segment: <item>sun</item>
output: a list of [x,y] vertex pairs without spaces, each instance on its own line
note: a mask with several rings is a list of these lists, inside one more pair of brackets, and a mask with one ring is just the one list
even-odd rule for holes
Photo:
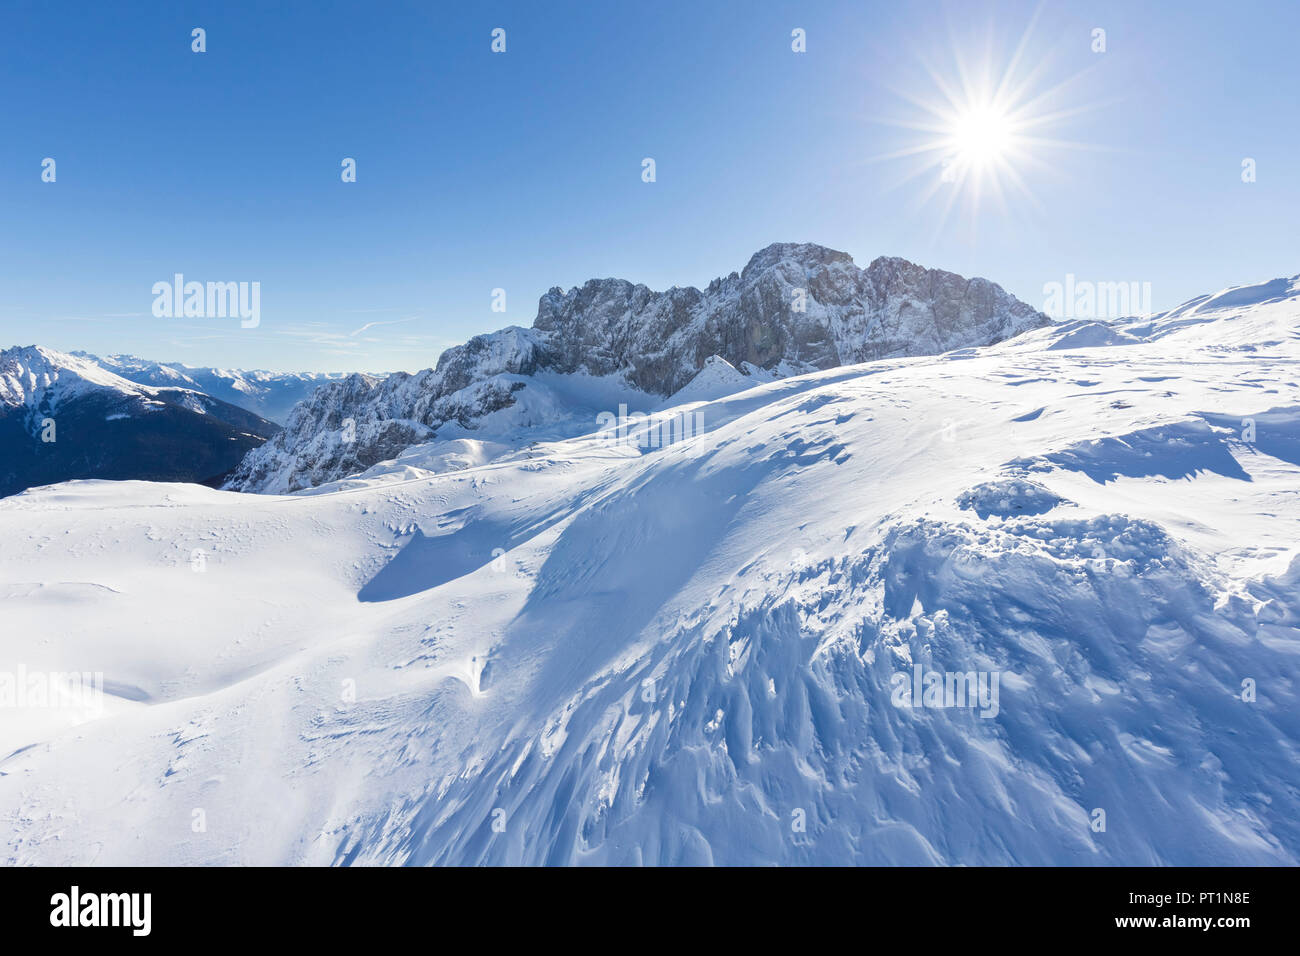
[[977,105],[954,117],[950,133],[951,160],[968,167],[984,167],[1007,159],[1015,147],[1014,128],[1010,117],[1007,112],[992,105]]
[[1004,204],[1007,192],[1024,192],[1023,173],[1038,160],[1036,147],[1042,144],[1032,134],[1037,117],[1004,88],[993,92],[980,89],[959,89],[947,102],[931,105],[926,127],[933,137],[917,151],[925,155],[921,168],[939,167],[938,188],[949,187],[955,194],[967,194],[976,207],[982,194],[988,193],[1000,204]]
[[942,233],[954,208],[964,206],[973,225],[990,203],[999,214],[1018,216],[1023,208],[1044,212],[1031,187],[1035,181],[1061,178],[1066,151],[1102,149],[1098,144],[1063,139],[1059,134],[1080,115],[1097,108],[1097,104],[1079,100],[1076,86],[1086,71],[1065,75],[1048,45],[1035,40],[1032,20],[1008,55],[998,55],[995,44],[955,44],[938,55],[917,53],[909,83],[905,71],[886,87],[895,95],[894,116],[876,116],[873,121],[908,132],[892,137],[899,148],[870,158],[872,162],[900,162],[900,174],[891,188],[911,187],[919,208],[937,202],[936,235]]

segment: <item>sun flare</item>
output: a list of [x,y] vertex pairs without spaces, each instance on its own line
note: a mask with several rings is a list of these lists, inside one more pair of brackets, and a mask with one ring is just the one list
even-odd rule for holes
[[875,161],[901,161],[905,165],[895,185],[915,187],[919,207],[935,202],[940,206],[935,232],[943,231],[954,208],[965,207],[972,224],[990,202],[1000,214],[1019,213],[1023,207],[1043,211],[1030,185],[1045,178],[1059,178],[1066,151],[1098,149],[1094,144],[1063,139],[1059,134],[1076,116],[1096,108],[1096,104],[1078,101],[1075,86],[1082,73],[1067,74],[1053,58],[1051,46],[1034,38],[1032,20],[1011,52],[1002,54],[988,46],[981,55],[974,44],[957,44],[937,56],[918,53],[914,63],[922,72],[890,87],[904,111],[877,121],[910,132],[899,138],[897,149],[874,157]]
[[990,105],[972,107],[954,119],[950,134],[953,159],[959,163],[972,166],[983,166],[1006,158],[1014,146],[1014,136],[1012,124],[1006,112]]

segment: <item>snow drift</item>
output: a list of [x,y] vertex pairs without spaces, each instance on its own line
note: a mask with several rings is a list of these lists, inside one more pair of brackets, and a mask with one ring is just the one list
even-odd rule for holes
[[[705,431],[655,449],[607,431],[539,443],[486,462],[464,445],[464,468],[428,476],[398,462],[307,495],[274,498],[163,484],[68,483],[0,501],[0,590],[6,613],[0,672],[103,672],[102,707],[0,709],[0,799],[7,863],[616,864],[1295,864],[1300,861],[1300,388],[1296,378],[1300,300],[1268,294],[1186,314],[1115,324],[1115,340],[1045,328],[995,346],[827,369],[739,390],[720,365],[685,410],[703,415]],[[984,700],[909,694],[931,676],[971,675]]]

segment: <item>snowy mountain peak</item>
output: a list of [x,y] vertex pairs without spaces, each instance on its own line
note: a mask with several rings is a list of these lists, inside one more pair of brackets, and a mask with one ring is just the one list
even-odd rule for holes
[[624,374],[633,385],[654,395],[670,395],[690,381],[710,355],[718,355],[737,367],[746,362],[771,371],[784,363],[805,372],[892,356],[932,354],[954,348],[986,345],[1050,322],[1046,317],[989,281],[926,268],[899,258],[877,258],[863,271],[848,254],[811,243],[773,243],[754,255],[741,273],[715,280],[704,290],[679,286],[660,293],[621,279],[591,280],[564,293],[555,287],[542,297],[533,330],[548,333],[543,359],[562,372],[584,369],[596,375]]
[[276,425],[242,409],[190,388],[143,386],[109,371],[88,358],[34,345],[0,350],[0,498],[40,485],[80,478],[220,482],[252,447],[256,447],[278,430]]
[[145,391],[132,383],[88,360],[41,346],[33,345],[0,350],[0,404],[13,407],[22,405],[35,406],[48,396],[53,405],[60,400],[97,388],[105,388],[126,394],[140,394]]
[[[248,456],[229,486],[240,491],[289,492],[359,473],[415,444],[442,437],[449,426],[514,446],[540,437],[578,434],[591,429],[594,411],[626,402],[632,407],[651,408],[686,388],[713,357],[726,364],[701,380],[696,393],[710,396],[738,387],[737,375],[754,382],[884,358],[923,355],[991,344],[1049,323],[1045,316],[985,279],[969,279],[895,258],[881,258],[861,270],[848,254],[811,243],[774,243],[752,256],[743,271],[712,281],[705,290],[678,286],[659,292],[620,278],[592,279],[565,292],[556,286],[541,296],[532,328],[512,327],[475,338],[442,354],[433,370],[391,376],[378,384],[328,383],[291,414],[284,432]],[[350,419],[356,428],[343,441],[340,423]]]
[[800,243],[778,242],[769,245],[752,256],[740,274],[741,280],[750,281],[761,273],[783,265],[792,264],[809,271],[836,265],[853,266],[854,262],[850,254],[813,243]]
[[282,423],[296,404],[309,395],[319,384],[344,378],[343,373],[272,372],[263,370],[227,369],[191,366],[178,362],[159,362],[127,354],[98,355],[76,351],[75,356],[100,366],[136,384],[157,388],[184,388],[198,391],[277,423]]

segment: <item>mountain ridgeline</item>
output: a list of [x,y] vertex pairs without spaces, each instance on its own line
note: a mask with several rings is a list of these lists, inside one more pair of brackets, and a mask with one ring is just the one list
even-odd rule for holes
[[394,457],[410,446],[465,432],[500,433],[491,419],[520,402],[530,389],[546,391],[547,399],[509,422],[520,440],[518,425],[543,426],[574,434],[595,429],[591,417],[572,417],[563,386],[556,390],[556,377],[617,383],[641,394],[651,403],[669,398],[689,384],[714,356],[760,381],[886,358],[936,354],[958,348],[986,346],[1050,323],[1047,317],[987,280],[925,268],[899,258],[878,258],[863,270],[847,254],[813,244],[771,244],[753,256],[742,272],[712,281],[705,290],[689,287],[657,292],[621,279],[593,279],[566,292],[556,286],[542,296],[532,328],[512,327],[478,337],[444,352],[433,369],[381,378],[359,375],[322,385],[290,413],[283,431],[241,461],[226,488],[248,492],[287,493],[346,477]]
[[88,360],[33,345],[0,351],[0,498],[31,487],[75,479],[132,479],[220,484],[244,455],[276,432],[279,427],[246,410],[191,389],[149,387],[133,383]]
[[84,352],[72,352],[73,356],[87,360],[131,382],[156,388],[180,388],[201,392],[228,404],[244,409],[277,424],[283,424],[292,408],[307,397],[322,382],[344,378],[340,373],[273,372],[262,370],[225,369],[189,366],[178,362],[160,362],[122,354],[99,356]]

